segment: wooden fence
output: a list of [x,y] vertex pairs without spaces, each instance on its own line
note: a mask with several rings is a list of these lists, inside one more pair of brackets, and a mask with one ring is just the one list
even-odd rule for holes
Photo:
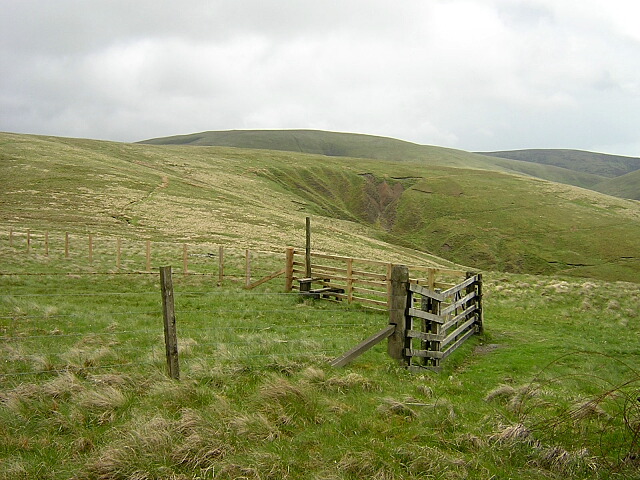
[[[286,279],[285,291],[290,291],[313,282],[318,288],[310,288],[306,293],[316,296],[329,296],[349,302],[356,302],[387,311],[390,305],[391,289],[391,280],[393,263],[388,262],[310,252],[311,253],[289,247],[286,253],[285,275]],[[465,277],[465,271],[413,265],[408,267],[412,275],[410,282],[417,285],[423,285],[432,290],[449,288]]]
[[465,280],[443,291],[439,288],[433,289],[410,280],[408,267],[401,265],[392,266],[390,278],[389,313],[389,324],[379,331],[330,363],[337,367],[344,366],[375,345],[388,338],[388,354],[411,370],[430,369],[440,371],[440,362],[449,356],[471,336],[482,331],[483,320],[482,303],[482,274],[467,273]]

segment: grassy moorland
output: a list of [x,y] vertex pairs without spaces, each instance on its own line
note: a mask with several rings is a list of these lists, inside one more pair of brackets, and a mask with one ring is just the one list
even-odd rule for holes
[[160,240],[185,240],[281,249],[288,244],[301,245],[304,238],[304,216],[314,216],[314,248],[324,252],[400,261],[408,254],[420,256],[423,262],[444,262],[443,258],[475,268],[508,271],[517,273],[564,274],[613,280],[636,281],[640,276],[640,204],[585,190],[529,177],[488,170],[442,166],[452,158],[461,163],[469,153],[434,149],[433,160],[397,162],[236,148],[133,145],[109,142],[4,134],[0,136],[4,194],[0,212],[5,228],[90,232]]
[[232,130],[228,131],[211,131],[146,140],[140,143],[160,145],[217,146],[275,150],[355,158],[365,158],[398,162],[410,162],[431,166],[449,166],[515,173],[594,190],[623,198],[639,199],[640,187],[637,176],[631,176],[616,181],[616,177],[622,177],[640,169],[640,158],[628,157],[583,151],[559,149],[536,149],[493,152],[476,152],[477,154],[427,145],[421,145],[390,138],[368,135],[308,130]]
[[[386,314],[326,301],[301,301],[296,294],[283,294],[279,280],[249,292],[232,280],[215,288],[215,276],[174,275],[181,380],[169,380],[165,374],[158,274],[116,274],[108,256],[97,256],[90,267],[79,258],[65,259],[52,251],[48,257],[3,243],[0,250],[4,262],[0,303],[0,449],[0,479],[300,479],[530,478],[535,479],[593,478],[602,479],[632,478],[637,473],[640,375],[638,352],[640,286],[629,283],[494,273],[485,274],[485,334],[472,339],[445,362],[443,372],[408,373],[394,364],[381,344],[343,369],[332,369],[327,362],[388,322]],[[264,256],[268,270],[282,258]]]
[[[637,203],[508,173],[413,162],[391,162],[230,148],[130,145],[98,141],[2,134],[0,140],[1,184],[0,229],[0,479],[340,479],[635,478],[640,467],[640,382],[638,253],[639,213]],[[441,373],[410,374],[390,360],[382,343],[342,370],[330,368],[328,361],[387,324],[387,315],[354,305],[306,300],[283,292],[281,278],[248,292],[241,287],[242,251],[256,249],[256,272],[273,272],[283,264],[283,246],[303,244],[304,216],[313,216],[313,243],[316,250],[399,262],[450,265],[455,261],[485,270],[485,329],[448,358]],[[183,241],[189,244],[194,275],[174,275],[181,380],[166,378],[158,278],[144,271],[144,239],[154,241],[153,265],[180,264]],[[218,243],[229,247],[229,280],[218,288],[214,255]],[[79,248],[90,232],[96,236],[93,264]],[[123,256],[120,270],[114,264],[115,239],[120,237]],[[61,241],[64,231],[71,233],[72,251],[67,259]],[[49,230],[50,252],[43,252],[43,234]],[[27,252],[26,229],[33,239]]]

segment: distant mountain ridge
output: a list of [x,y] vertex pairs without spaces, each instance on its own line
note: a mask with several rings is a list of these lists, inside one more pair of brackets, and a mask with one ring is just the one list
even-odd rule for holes
[[210,131],[150,139],[138,143],[156,145],[215,146],[283,151],[339,157],[361,158],[405,162],[410,161],[429,165],[448,166],[515,173],[589,189],[624,198],[640,200],[640,165],[640,158],[564,149],[539,149],[487,152],[470,152],[442,147],[418,144],[392,138],[361,134],[308,130],[242,130]]

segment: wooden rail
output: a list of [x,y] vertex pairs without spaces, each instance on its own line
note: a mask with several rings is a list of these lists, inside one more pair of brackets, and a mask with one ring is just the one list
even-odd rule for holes
[[[285,290],[290,291],[297,287],[296,282],[315,277],[318,286],[315,290],[331,288],[337,291],[328,293],[325,296],[349,302],[357,302],[378,309],[388,310],[391,292],[391,275],[393,264],[389,262],[297,250],[291,247],[287,249],[285,272]],[[432,289],[449,289],[466,276],[464,271],[423,266],[411,265],[408,267],[413,276],[408,280],[412,284]],[[307,275],[307,266],[310,266],[311,274]],[[345,293],[337,293],[341,289]]]

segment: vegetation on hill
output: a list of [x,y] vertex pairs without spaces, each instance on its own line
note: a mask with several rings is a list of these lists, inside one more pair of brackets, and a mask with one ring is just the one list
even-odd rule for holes
[[140,143],[163,145],[221,146],[275,150],[337,156],[421,163],[426,166],[448,166],[516,173],[561,183],[587,188],[625,198],[637,198],[640,194],[640,185],[634,176],[624,180],[624,188],[608,187],[606,183],[601,189],[598,185],[609,178],[624,175],[640,168],[640,158],[635,158],[581,151],[556,149],[540,150],[523,150],[475,154],[458,150],[417,144],[390,138],[368,135],[308,130],[233,130],[229,131],[212,131],[146,140]]
[[596,175],[607,178],[611,178],[627,174],[640,169],[640,158],[606,154],[584,151],[560,149],[528,149],[522,150],[487,152],[482,152],[482,154],[490,156],[556,166],[565,168],[569,170]]
[[212,147],[155,146],[3,134],[1,152],[5,173],[5,200],[0,207],[6,225],[89,231],[124,232],[131,236],[247,244],[270,248],[303,243],[304,216],[314,215],[314,249],[374,258],[382,254],[390,259],[402,259],[407,252],[420,252],[425,262],[443,263],[442,258],[475,268],[546,274],[561,273],[615,280],[637,281],[640,276],[640,204],[534,178],[475,168],[469,169],[412,161],[397,162],[273,151]]

